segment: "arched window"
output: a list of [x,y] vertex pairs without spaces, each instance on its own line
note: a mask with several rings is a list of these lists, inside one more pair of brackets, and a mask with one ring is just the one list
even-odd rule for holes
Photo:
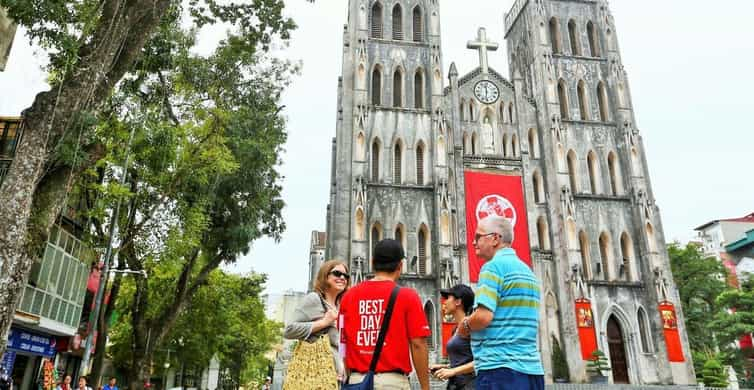
[[508,123],[508,121],[507,117],[505,113],[506,111],[506,106],[505,104],[501,99],[499,111],[500,121],[502,123]]
[[[382,238],[382,227],[379,222],[375,222],[372,227],[370,236],[371,240],[370,244],[371,252],[370,258],[374,258],[374,249],[376,245]],[[367,261],[367,266],[368,268],[370,263],[371,265],[371,261]]]
[[574,20],[570,20],[568,24],[568,29],[572,55],[577,56],[581,56],[582,54],[579,39],[579,35],[577,26]]
[[520,157],[519,156],[519,146],[517,136],[516,134],[513,134],[511,138],[511,144],[512,154],[514,158]]
[[373,142],[371,152],[372,156],[371,160],[372,180],[374,182],[379,182],[380,176],[380,143],[378,139],[375,139]]
[[466,100],[462,99],[459,108],[459,112],[460,120],[463,121],[465,120],[465,114],[466,106],[465,101]]
[[414,79],[414,94],[415,108],[420,109],[424,108],[423,100],[424,82],[423,71],[420,69],[416,71]]
[[560,34],[559,23],[557,19],[554,17],[550,19],[549,25],[550,37],[552,48],[554,54],[561,54],[562,52],[561,39]]
[[399,108],[403,106],[403,79],[402,81],[403,75],[401,69],[396,69],[393,76],[393,107]]
[[579,192],[578,183],[578,162],[576,154],[573,150],[569,150],[567,154],[567,162],[569,178],[572,193],[576,194]]
[[468,155],[470,150],[471,150],[470,141],[468,134],[469,133],[464,132],[463,137],[463,153],[464,155]]
[[600,115],[600,120],[604,122],[609,121],[609,114],[608,97],[606,88],[604,83],[600,80],[597,90],[599,107]]
[[560,114],[563,119],[569,119],[569,110],[567,94],[567,87],[565,81],[561,79],[558,84],[558,93],[560,108]]
[[609,235],[604,231],[599,238],[600,253],[601,261],[601,268],[602,278],[605,280],[610,280],[612,276],[612,272],[611,268],[612,258],[611,250],[610,241]]
[[416,149],[416,165],[417,185],[424,185],[424,146],[423,142],[419,142]]
[[587,24],[587,33],[589,41],[590,53],[592,57],[600,57],[599,37],[593,23],[590,20]]
[[583,278],[586,280],[592,279],[591,267],[590,254],[590,247],[587,235],[585,231],[581,230],[579,233],[579,249],[581,258]]
[[427,347],[431,350],[435,350],[435,344],[434,340],[436,332],[436,318],[434,307],[431,301],[427,301],[424,306],[424,310],[427,322],[429,326],[430,330],[430,334],[427,338]]
[[567,246],[569,250],[575,250],[579,247],[579,243],[576,224],[573,218],[568,217],[566,223],[567,242]]
[[531,128],[528,133],[528,137],[529,149],[530,157],[534,159],[539,159],[539,149],[538,138],[536,130],[537,129]]
[[356,159],[359,161],[365,161],[366,148],[365,141],[364,133],[363,132],[359,132],[356,139]]
[[392,40],[403,40],[403,30],[402,9],[399,4],[396,4],[393,9],[392,14]]
[[424,32],[422,11],[418,5],[413,10],[413,42],[419,42],[423,41],[423,30]]
[[426,227],[423,223],[420,228],[417,236],[418,252],[418,270],[419,274],[425,275],[429,274],[430,270],[428,265],[429,261],[428,259],[429,235]]
[[382,74],[380,66],[376,66],[373,71],[372,76],[372,84],[371,82],[372,88],[372,105],[378,106],[382,104],[381,96],[382,92]]
[[535,203],[540,203],[544,202],[545,198],[544,188],[541,175],[539,171],[535,170],[533,177],[534,197]]
[[396,226],[394,234],[394,239],[400,243],[405,249],[405,238],[406,238],[404,225],[400,223],[399,222]]
[[642,352],[645,353],[650,353],[653,351],[652,344],[651,340],[652,340],[650,328],[647,320],[647,316],[643,308],[640,307],[637,312],[637,319],[638,323],[641,342]]
[[399,139],[395,144],[394,148],[393,161],[393,184],[402,184],[402,145]]
[[476,132],[474,132],[473,134],[472,132],[471,145],[471,154],[473,155],[477,155],[478,147],[478,136]]
[[590,120],[588,103],[588,99],[586,91],[584,80],[580,80],[577,89],[578,93],[579,105],[581,120]]
[[650,253],[654,253],[657,252],[657,248],[654,231],[652,224],[648,222],[645,227],[646,239],[647,239],[648,247]]
[[509,103],[508,110],[510,121],[511,124],[515,123],[515,119],[513,103]]
[[360,206],[356,211],[355,220],[355,239],[361,241],[365,240],[365,218],[363,210]]
[[597,165],[597,159],[596,155],[593,151],[589,151],[587,159],[590,185],[590,189],[592,194],[598,194],[599,190],[598,185],[598,179],[599,177]]
[[547,223],[544,216],[540,216],[537,221],[538,243],[540,250],[545,251],[549,251],[550,249],[549,232],[548,228]]
[[621,244],[622,264],[621,269],[619,273],[619,277],[624,280],[633,280],[633,271],[632,267],[634,262],[633,247],[632,241],[629,235],[625,231],[621,236]]
[[508,157],[508,136],[507,134],[503,134],[502,141],[502,152],[504,157]]
[[608,156],[608,164],[611,188],[611,194],[616,197],[620,192],[621,189],[619,179],[620,181],[620,175],[617,158],[615,153],[611,151]]
[[474,121],[475,107],[475,105],[473,99],[469,101],[469,121]]
[[379,2],[375,2],[372,8],[371,15],[371,23],[370,34],[371,38],[375,38],[379,39],[383,38],[383,11],[382,6]]

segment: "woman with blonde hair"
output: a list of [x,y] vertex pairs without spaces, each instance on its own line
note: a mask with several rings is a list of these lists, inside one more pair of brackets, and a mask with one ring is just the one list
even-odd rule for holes
[[[337,390],[337,383],[344,378],[344,367],[338,351],[339,343],[339,333],[337,327],[338,309],[341,298],[350,285],[350,276],[348,267],[344,262],[337,260],[328,260],[319,268],[312,292],[305,296],[295,311],[291,322],[285,325],[284,338],[299,340],[300,343],[316,343],[322,338],[326,338],[328,342],[334,369],[335,378],[317,378],[318,371],[330,372],[320,367],[330,366],[328,362],[312,362],[307,369],[301,368],[289,369],[284,388],[294,389],[305,384],[311,388],[321,388],[316,384],[325,381],[329,384],[334,383]],[[300,345],[294,353],[291,365],[296,364],[296,360],[308,360],[296,358],[299,353]]]

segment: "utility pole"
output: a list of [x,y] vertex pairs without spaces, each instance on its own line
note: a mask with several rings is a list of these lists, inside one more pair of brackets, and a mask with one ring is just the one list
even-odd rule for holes
[[[108,278],[110,265],[112,254],[112,249],[114,237],[120,212],[121,203],[120,198],[117,202],[110,221],[109,234],[104,260],[97,291],[95,298],[95,306],[93,312],[93,317],[90,322],[89,333],[86,339],[85,348],[80,367],[79,376],[84,376],[88,373],[94,337],[96,331],[105,290]],[[136,127],[132,127],[130,132],[127,146],[125,163],[123,167],[123,171],[119,183],[122,187],[125,184],[128,174],[128,168],[131,156],[130,151],[130,147],[134,137]]]

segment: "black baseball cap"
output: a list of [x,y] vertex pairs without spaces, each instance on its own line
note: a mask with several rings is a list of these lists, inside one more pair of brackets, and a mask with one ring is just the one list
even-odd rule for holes
[[468,312],[472,309],[474,302],[475,296],[473,290],[469,286],[462,284],[458,284],[448,289],[441,289],[440,294],[444,297],[452,296],[457,299],[460,299],[464,307],[464,310]]
[[374,256],[373,261],[376,263],[380,263],[389,264],[396,263],[405,258],[405,253],[399,241],[392,239],[383,239],[376,244],[374,250]]

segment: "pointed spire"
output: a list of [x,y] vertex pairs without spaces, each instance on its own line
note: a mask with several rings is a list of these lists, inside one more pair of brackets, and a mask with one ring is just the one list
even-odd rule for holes
[[455,62],[452,62],[450,66],[449,75],[449,77],[457,77],[458,75],[458,73]]

